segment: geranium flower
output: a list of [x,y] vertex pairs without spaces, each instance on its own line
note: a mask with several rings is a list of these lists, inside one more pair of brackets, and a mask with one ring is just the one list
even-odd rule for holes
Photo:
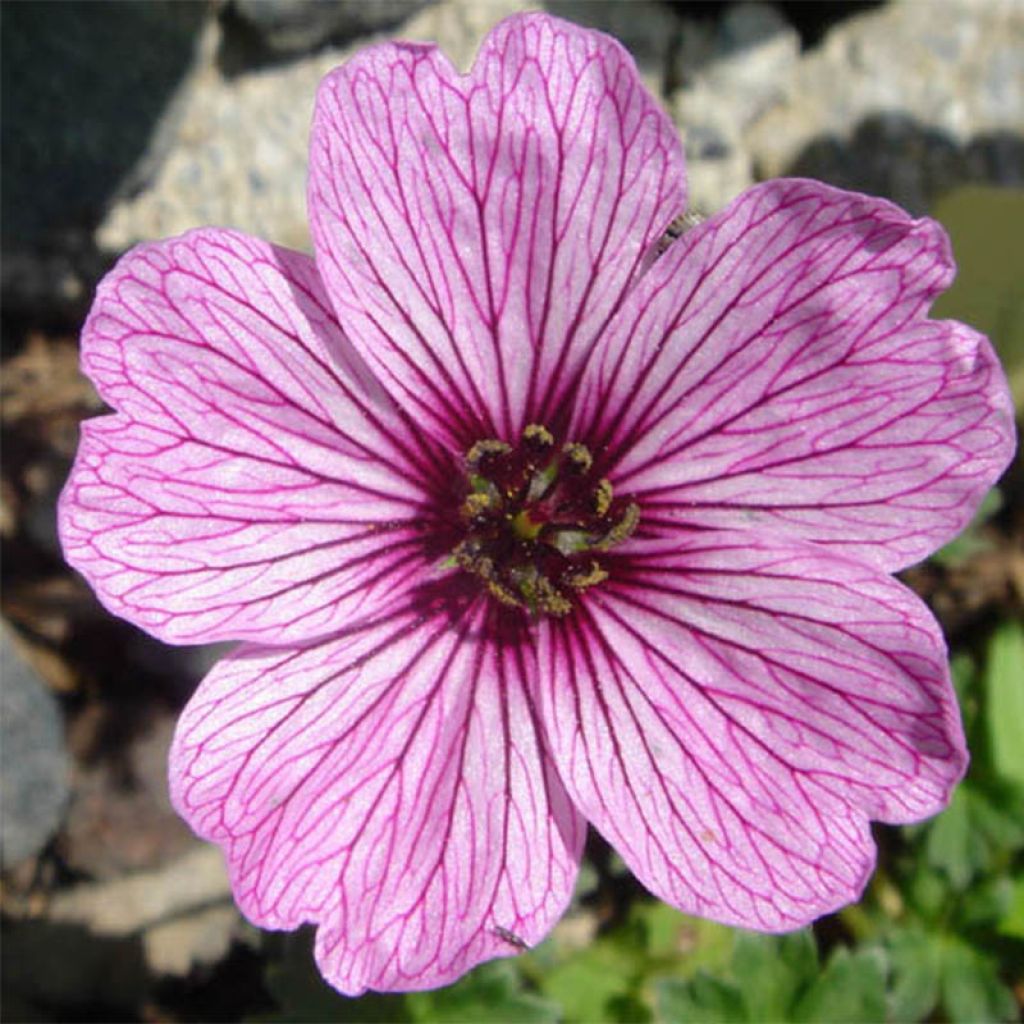
[[169,643],[244,641],[205,678],[181,719],[170,758],[173,802],[195,831],[224,847],[240,909],[267,929],[316,923],[319,967],[343,993],[446,984],[480,961],[538,943],[568,905],[589,821],[655,895],[690,913],[765,931],[793,929],[858,898],[875,860],[868,820],[914,822],[943,808],[967,760],[940,629],[924,605],[889,574],[925,556],[960,531],[1009,458],[1014,433],[1006,384],[987,341],[965,325],[927,319],[928,305],[954,274],[943,230],[882,201],[797,179],[760,184],[661,252],[659,241],[685,204],[683,158],[675,132],[615,40],[540,14],[510,18],[488,37],[471,74],[461,77],[431,46],[374,45],[326,77],[317,99],[308,190],[315,259],[228,230],[207,229],[132,250],[102,283],[82,337],[82,366],[117,414],[88,422],[59,513],[65,551],[109,609]]

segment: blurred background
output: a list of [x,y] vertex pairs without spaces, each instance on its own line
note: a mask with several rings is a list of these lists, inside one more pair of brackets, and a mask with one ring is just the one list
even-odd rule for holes
[[754,181],[785,175],[808,176],[886,197],[942,221],[952,235],[961,275],[936,310],[989,332],[1007,365],[1019,411],[1024,395],[1024,5],[1017,0],[940,0],[896,3],[745,3],[405,0],[227,0],[125,3],[9,2],[2,6],[2,628],[2,1015],[7,1021],[1008,1021],[1020,1019],[1024,988],[1024,475],[1018,460],[962,537],[902,577],[931,604],[946,630],[973,754],[971,771],[945,815],[916,828],[877,828],[880,866],[862,902],[796,935],[773,939],[690,919],[650,899],[601,840],[592,836],[573,907],[543,946],[517,959],[485,965],[454,987],[437,993],[344,1000],[318,980],[307,934],[264,935],[241,920],[231,901],[219,852],[195,839],[170,810],[164,763],[176,714],[219,652],[166,647],[105,614],[82,581],[61,563],[53,508],[75,450],[78,422],[104,408],[77,368],[77,335],[98,277],[130,245],[208,223],[233,226],[286,245],[308,249],[304,193],[308,124],[317,80],[359,46],[391,36],[434,41],[465,68],[486,30],[512,11],[536,6],[617,35],[685,137],[693,209],[711,214]]

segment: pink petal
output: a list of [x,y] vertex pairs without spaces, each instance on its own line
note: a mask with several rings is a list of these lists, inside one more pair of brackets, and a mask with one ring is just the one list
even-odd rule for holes
[[429,430],[461,448],[483,436],[513,437],[528,421],[553,422],[583,362],[648,250],[685,202],[682,154],[674,128],[641,84],[631,57],[611,38],[544,15],[526,14],[507,19],[485,40],[472,73],[460,76],[434,47],[395,43],[369,48],[325,78],[318,97],[312,137],[309,204],[318,263],[340,319],[355,345]]
[[314,636],[384,606],[402,586],[419,578],[424,562],[420,521],[427,478],[437,473],[341,333],[331,314],[311,259],[230,232],[207,230],[136,249],[103,281],[82,337],[82,368],[120,414],[86,422],[76,463],[60,506],[61,535],[67,560],[86,576],[108,609],[166,640],[184,643],[243,637],[270,642]]
[[792,929],[857,898],[875,860],[867,819],[909,823],[941,809],[967,760],[940,629],[926,608],[911,592],[885,574],[814,545],[762,540],[747,533],[723,531],[631,542],[631,551],[614,565],[612,579],[590,591],[578,617],[544,623],[540,640],[541,706],[553,755],[574,804],[619,850],[638,878],[658,896],[690,913],[768,931]]
[[450,982],[481,960],[517,952],[516,938],[533,945],[550,929],[570,898],[585,830],[542,750],[526,676],[535,671],[535,655],[521,634],[502,628],[495,604],[479,600],[467,607],[460,601],[435,606],[426,597],[374,626],[321,644],[289,649],[245,648],[222,662],[204,681],[179,722],[171,757],[172,796],[176,807],[200,835],[224,846],[237,902],[254,923],[277,929],[318,922],[317,957],[325,977],[343,992],[420,989]]
[[789,180],[757,186],[671,248],[653,267],[609,331],[609,342],[587,368],[574,436],[587,436],[596,450],[607,443],[617,488],[641,495],[646,521],[779,532],[828,544],[885,569],[896,570],[929,554],[962,529],[1013,453],[1013,412],[1004,376],[987,340],[960,323],[927,320],[928,306],[955,274],[947,238],[934,221],[912,220],[891,204],[807,181]]

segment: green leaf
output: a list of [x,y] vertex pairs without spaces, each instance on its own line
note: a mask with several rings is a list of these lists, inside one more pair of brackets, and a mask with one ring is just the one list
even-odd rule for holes
[[968,780],[957,788],[949,808],[930,823],[925,830],[925,860],[928,865],[944,872],[955,889],[963,890],[977,874],[987,871],[1024,845],[1024,791],[1012,784],[990,780],[985,786],[979,781]]
[[771,1018],[748,1018],[744,998],[734,985],[700,971],[694,978],[688,981],[673,979],[662,979],[655,983],[656,1020],[662,1024],[742,1024],[746,1021]]
[[813,981],[817,974],[818,960],[817,945],[810,928],[782,936],[769,936],[746,932],[738,934],[732,965],[733,973],[745,1002],[749,1019],[778,1020],[786,1019],[798,993]]
[[552,1024],[560,1019],[559,1007],[522,990],[522,983],[512,961],[505,959],[482,964],[452,986],[432,991],[411,993],[405,997],[413,1021],[434,1024],[476,1024],[481,1021],[532,1024]]
[[722,972],[730,963],[738,932],[734,929],[705,919],[685,915],[666,904],[651,899],[635,903],[630,915],[643,925],[646,933],[646,947],[652,960],[662,967],[670,966],[675,976],[685,978],[693,976],[700,968],[712,973]]
[[926,834],[925,849],[926,860],[929,865],[943,871],[957,889],[962,889],[968,884],[978,866],[978,859],[971,831],[968,788],[966,784],[958,787],[948,808],[933,820]]
[[1024,878],[1018,878],[1013,881],[1011,895],[1005,912],[999,922],[997,929],[999,934],[1016,939],[1024,939]]
[[1024,190],[986,186],[966,186],[952,191],[935,206],[934,215],[950,232],[959,272],[953,286],[936,301],[931,314],[937,318],[954,318],[967,323],[990,336],[1007,373],[1018,410],[1024,409],[1024,294],[1020,286],[1020,267],[1024,265]]
[[942,947],[937,937],[929,933],[909,929],[896,932],[889,940],[888,947],[892,977],[888,997],[889,1019],[895,1021],[920,1021],[931,1015],[939,999],[942,957]]
[[931,556],[933,560],[943,565],[952,565],[962,562],[976,554],[990,549],[992,545],[991,539],[980,532],[980,528],[1002,507],[1003,501],[1002,496],[998,489],[994,488],[987,493],[971,521],[959,535]]
[[812,1024],[819,1022],[863,1022],[871,1024],[885,1019],[885,960],[881,950],[868,948],[853,952],[841,947],[831,957],[825,970],[799,1002],[791,1019]]
[[264,943],[268,953],[264,977],[265,988],[278,1004],[279,1010],[255,1018],[267,1024],[318,1024],[322,1022],[358,1022],[365,1024],[380,1022],[404,1024],[410,1020],[404,996],[372,993],[356,998],[342,996],[324,981],[316,967],[313,955],[313,936],[311,928],[285,935],[268,935]]
[[953,1024],[976,1024],[980,1022],[1009,1022],[1017,1019],[1016,1001],[1011,991],[1000,981],[994,962],[988,957],[957,939],[949,939],[945,948],[942,965],[942,1000],[946,1011]]
[[642,940],[636,942],[637,930],[626,927],[611,935],[598,938],[585,948],[575,952],[536,978],[543,994],[562,1006],[565,1021],[602,1021],[615,1019],[608,1006],[613,1000],[631,997],[634,993],[643,960],[644,950]]
[[990,639],[985,669],[986,720],[992,766],[997,773],[1019,784],[1024,784],[1024,628],[1019,622],[1006,621],[995,630]]

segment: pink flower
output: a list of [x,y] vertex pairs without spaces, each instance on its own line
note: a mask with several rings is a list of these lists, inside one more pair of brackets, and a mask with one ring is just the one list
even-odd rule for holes
[[134,249],[102,283],[82,337],[83,367],[117,414],[88,422],[60,510],[64,550],[110,610],[168,642],[244,641],[207,676],[182,717],[170,759],[173,801],[197,832],[224,847],[239,907],[267,929],[317,922],[320,969],[344,993],[446,984],[479,962],[540,941],[569,902],[588,820],[617,848],[645,887],[684,911],[759,930],[789,930],[858,898],[875,860],[868,821],[914,822],[943,808],[967,760],[940,629],[923,604],[890,576],[955,536],[1010,458],[1014,434],[1006,384],[987,341],[965,325],[927,319],[928,305],[954,275],[943,230],[882,201],[797,179],[760,184],[655,257],[660,237],[685,204],[683,160],[676,135],[614,40],[540,14],[508,19],[486,41],[472,74],[462,77],[431,46],[375,45],[326,77],[319,93],[312,136],[309,196],[315,259],[218,228]]

